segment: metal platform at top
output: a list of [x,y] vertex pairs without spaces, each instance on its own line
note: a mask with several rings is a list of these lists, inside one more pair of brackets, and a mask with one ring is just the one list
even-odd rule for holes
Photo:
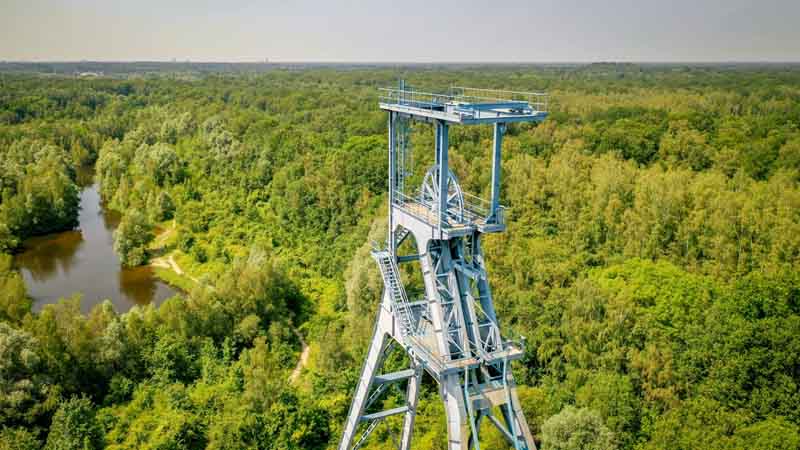
[[548,94],[540,92],[526,92],[460,87],[450,87],[449,93],[432,93],[405,87],[397,88],[382,88],[379,103],[381,109],[410,115],[416,119],[429,120],[440,120],[457,124],[483,124],[543,121],[548,115]]

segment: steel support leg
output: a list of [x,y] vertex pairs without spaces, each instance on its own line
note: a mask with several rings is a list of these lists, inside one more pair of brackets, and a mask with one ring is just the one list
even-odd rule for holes
[[349,450],[351,446],[361,417],[364,411],[374,377],[383,362],[384,350],[392,324],[391,314],[382,306],[379,310],[376,327],[353,399],[338,450]]
[[[389,193],[388,197],[389,211],[391,211],[395,201],[396,179],[396,114],[390,112],[388,121],[389,155]],[[387,243],[389,252],[393,257],[395,254],[395,229],[391,212],[389,216]]]
[[467,419],[467,415],[466,406],[463,399],[463,392],[461,384],[461,376],[457,373],[446,376],[442,379],[440,385],[440,390],[447,418],[448,444],[448,450],[468,450],[468,446],[470,431]]
[[492,217],[494,217],[499,206],[499,196],[501,180],[501,155],[502,141],[506,125],[501,123],[494,123],[493,144],[492,182],[491,189],[491,209],[490,213]]
[[411,441],[418,402],[419,392],[422,374],[422,368],[416,362],[412,361],[412,367],[415,372],[413,376],[408,379],[407,394],[406,398],[409,409],[406,413],[404,418],[400,450],[410,450]]
[[[510,429],[515,429],[521,435],[522,439],[525,443],[528,450],[536,450],[536,446],[525,417],[519,400],[515,383],[511,374],[509,372],[507,382],[509,385],[511,401],[511,409],[513,413],[512,420],[516,421],[512,427],[510,422],[506,422]],[[502,409],[506,410],[509,408],[504,408]]]
[[442,225],[447,219],[448,195],[449,168],[448,157],[448,126],[444,121],[437,124],[438,129],[439,151],[439,197],[437,206],[438,214],[438,232],[441,233]]

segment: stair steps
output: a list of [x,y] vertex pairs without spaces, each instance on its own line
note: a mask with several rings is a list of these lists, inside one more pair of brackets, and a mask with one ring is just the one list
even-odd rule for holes
[[383,278],[384,284],[390,296],[392,305],[392,310],[400,325],[400,329],[402,336],[412,336],[416,334],[414,317],[412,309],[399,275],[399,270],[395,261],[391,254],[387,250],[373,251],[373,256],[378,263]]

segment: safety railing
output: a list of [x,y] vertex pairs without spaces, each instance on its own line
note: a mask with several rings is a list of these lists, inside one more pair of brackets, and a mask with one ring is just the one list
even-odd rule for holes
[[492,89],[465,87],[461,86],[454,86],[450,88],[451,94],[455,101],[461,101],[469,103],[498,103],[525,102],[529,104],[534,111],[541,112],[548,112],[549,95],[544,92],[530,92]]
[[401,333],[405,336],[414,335],[417,331],[416,329],[417,325],[414,319],[412,309],[400,277],[399,270],[396,262],[388,250],[372,251],[372,254],[378,263],[383,278],[384,284],[391,298],[393,311],[400,322],[401,326]]
[[[469,349],[459,349],[447,356],[440,355],[438,351],[430,348],[420,335],[404,336],[405,343],[437,374],[441,374],[453,369],[460,370],[469,367],[474,367],[484,363],[496,363],[508,358],[515,351],[524,352],[524,338],[518,339],[510,339],[497,335],[497,342],[488,349],[484,342],[476,342],[468,338],[467,343]],[[420,329],[428,328],[421,324]]]
[[[386,288],[393,292],[393,308],[399,308],[395,313],[401,315],[396,318],[402,322],[402,330],[400,338],[404,344],[418,360],[424,362],[435,374],[442,374],[454,370],[462,370],[467,367],[474,367],[484,363],[496,363],[504,359],[508,359],[512,352],[524,350],[525,337],[510,337],[501,335],[497,324],[489,321],[481,323],[478,327],[477,341],[467,337],[466,348],[460,348],[445,356],[440,354],[438,349],[428,347],[437,344],[433,341],[424,338],[433,332],[431,320],[425,312],[412,316],[410,304],[404,292],[400,292],[402,299],[394,293],[401,289],[399,277],[393,280],[386,278],[386,272],[390,269],[394,271],[394,276],[397,277],[397,268],[385,249],[380,249],[379,244],[373,241],[373,253],[380,266]],[[477,302],[476,307],[481,308]]]
[[[490,202],[479,197],[463,192],[463,208],[459,210],[452,207],[447,210],[445,216],[445,223],[441,223],[443,227],[457,227],[472,226],[479,223],[497,225],[504,225],[504,207],[498,206],[493,216]],[[433,226],[438,227],[440,223],[440,217],[438,213],[438,206],[432,202],[424,200],[419,197],[410,196],[402,192],[395,190],[393,204],[402,209],[407,213]]]
[[439,111],[443,110],[446,104],[452,100],[452,96],[446,94],[442,94],[420,91],[413,89],[379,88],[380,94],[379,101],[382,103],[394,104],[428,110],[435,111]]
[[483,105],[498,105],[499,108],[524,110],[528,112],[548,112],[549,94],[542,92],[529,92],[487,89],[453,86],[448,93],[438,93],[422,91],[411,88],[400,89],[396,88],[380,88],[379,102],[432,111],[444,111],[450,108],[456,108],[462,110],[479,109]]
[[466,192],[462,192],[462,196],[464,201],[464,205],[467,210],[476,215],[482,217],[489,217],[491,214],[491,202],[477,196],[470,194]]

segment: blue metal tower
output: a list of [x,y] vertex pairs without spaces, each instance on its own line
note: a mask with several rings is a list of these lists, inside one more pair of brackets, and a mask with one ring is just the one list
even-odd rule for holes
[[[373,337],[353,399],[338,450],[357,449],[384,418],[397,414],[404,415],[400,448],[406,450],[410,448],[422,372],[426,372],[438,382],[447,417],[448,445],[449,450],[479,449],[480,422],[485,419],[493,423],[517,450],[536,450],[520,405],[509,363],[523,356],[523,340],[509,339],[501,334],[494,307],[481,249],[481,234],[505,231],[503,208],[500,203],[501,152],[503,136],[508,125],[515,122],[540,122],[547,117],[547,94],[454,87],[446,94],[420,92],[401,84],[398,89],[382,89],[379,107],[389,113],[389,229],[386,247],[372,251],[384,280],[384,292]],[[492,124],[494,141],[492,156],[491,199],[485,200],[464,192],[448,166],[448,132],[451,125]],[[410,152],[409,139],[412,121],[432,124],[435,130],[435,162],[427,171],[418,187],[410,188],[407,182]],[[393,409],[366,413],[390,384],[405,382],[406,403]],[[411,301],[397,265],[418,263],[424,284],[424,295]],[[410,368],[396,372],[382,373],[382,366],[388,352],[401,347],[409,356]],[[399,255],[398,250],[407,239],[414,239],[414,254]],[[356,440],[356,433],[362,423],[364,430]]]

